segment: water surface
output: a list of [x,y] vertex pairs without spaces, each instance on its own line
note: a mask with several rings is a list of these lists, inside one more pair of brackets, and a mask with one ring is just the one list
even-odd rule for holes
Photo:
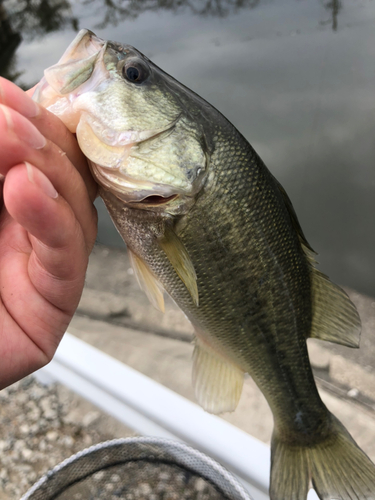
[[[142,1],[116,0],[110,3],[103,0],[69,1],[37,0],[32,4],[40,10],[26,11],[27,1],[6,0],[0,4],[0,20],[2,27],[0,38],[0,65],[2,72],[24,86],[30,86],[41,78],[44,68],[55,63],[79,28],[89,28],[101,37],[134,45],[165,70],[217,107],[247,138],[289,194],[308,240],[319,255],[320,268],[335,281],[375,297],[375,151],[374,142],[375,120],[375,2],[371,0],[216,0],[194,1],[176,0]],[[99,241],[120,246],[121,242],[106,215],[102,205],[98,203],[100,215]]]

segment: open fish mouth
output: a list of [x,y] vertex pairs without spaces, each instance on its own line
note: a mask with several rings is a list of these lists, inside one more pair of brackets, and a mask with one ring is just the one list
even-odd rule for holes
[[[48,108],[53,105],[57,96],[66,96],[72,93],[75,89],[79,88],[80,93],[89,90],[97,81],[91,78],[94,71],[95,64],[98,60],[102,60],[108,44],[89,30],[81,30],[80,32],[66,50],[58,63],[48,68],[44,72],[44,76],[36,88],[33,95],[33,99]],[[55,110],[52,106],[52,111],[58,114],[63,111],[57,107]],[[89,80],[89,85],[84,88],[81,86]]]
[[90,162],[92,172],[97,181],[121,200],[127,203],[151,206],[157,206],[166,204],[177,198],[181,194],[186,193],[186,189],[174,187],[167,184],[144,179],[140,176],[130,175],[127,170],[131,149],[147,141],[172,131],[179,119],[176,119],[166,127],[154,130],[119,132],[111,132],[96,120],[92,121],[86,114],[86,119],[81,120],[77,128],[77,138],[82,150]]
[[114,171],[90,161],[90,165],[94,176],[99,184],[114,194],[118,198],[123,201],[130,204],[136,204],[146,206],[157,206],[166,204],[176,199],[181,193],[176,191],[176,189],[170,186],[161,184],[156,184],[146,181],[139,181],[132,179],[118,170]]
[[178,196],[177,194],[168,197],[164,197],[157,195],[151,195],[145,198],[139,202],[145,205],[154,206],[165,204],[171,201],[176,199]]

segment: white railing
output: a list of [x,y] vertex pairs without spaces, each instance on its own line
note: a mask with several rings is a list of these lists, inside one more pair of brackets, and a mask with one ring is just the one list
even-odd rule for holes
[[[149,378],[70,334],[66,333],[51,363],[35,373],[39,380],[47,384],[57,380],[140,434],[175,439],[185,442],[215,459],[237,476],[255,500],[268,500],[270,451],[268,446],[227,422],[203,411],[200,407]],[[318,499],[312,490],[309,494],[309,500]]]

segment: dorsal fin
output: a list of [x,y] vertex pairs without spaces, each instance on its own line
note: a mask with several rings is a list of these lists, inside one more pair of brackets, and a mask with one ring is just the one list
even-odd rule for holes
[[359,347],[360,334],[361,330],[361,322],[357,310],[345,292],[339,287],[330,281],[328,277],[316,269],[312,267],[312,304],[313,310],[312,327],[310,337],[332,342],[350,347]]
[[[294,228],[297,233],[302,245],[308,249],[312,254],[317,254],[312,248],[308,242],[299,223],[298,218],[295,211],[291,201],[288,195],[282,185],[274,178],[274,182],[275,181],[284,201],[286,207],[288,211],[292,224]],[[308,258],[311,259],[311,256]]]
[[302,249],[306,255],[311,267],[312,312],[313,311],[312,325],[310,337],[332,342],[351,347],[358,347],[361,328],[361,323],[357,310],[345,292],[339,287],[330,281],[328,277],[315,268],[316,261],[315,258],[316,253],[310,246],[305,237],[292,204],[287,194],[281,184],[275,179],[277,185],[282,196],[290,217],[292,224],[298,235]]

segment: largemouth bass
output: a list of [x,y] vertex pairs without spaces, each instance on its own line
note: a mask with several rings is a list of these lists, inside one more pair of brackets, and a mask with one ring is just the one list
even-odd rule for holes
[[313,253],[304,236],[288,196],[247,141],[226,118],[208,103],[164,72],[133,47],[103,40],[84,29],[77,36],[57,64],[47,70],[35,93],[35,99],[61,118],[70,130],[76,133],[79,145],[89,160],[93,174],[100,186],[100,193],[116,226],[126,243],[139,281],[154,305],[163,310],[163,292],[167,291],[195,326],[196,338],[193,359],[193,382],[197,399],[206,410],[215,413],[234,410],[241,394],[244,374],[249,372],[266,398],[275,418],[271,447],[271,478],[270,495],[272,500],[305,500],[309,487],[313,486],[321,499],[375,499],[375,467],[368,457],[361,451],[342,424],[326,408],[317,391],[307,353],[306,338],[313,337],[353,347],[359,344],[360,322],[355,308],[345,293],[315,268]]

